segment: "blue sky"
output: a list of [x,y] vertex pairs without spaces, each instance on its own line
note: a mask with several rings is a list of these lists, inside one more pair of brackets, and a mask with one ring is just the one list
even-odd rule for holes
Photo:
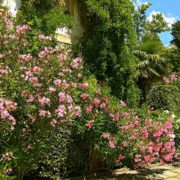
[[[152,5],[147,12],[147,15],[150,16],[152,16],[150,15],[157,12],[161,12],[163,13],[165,18],[169,23],[170,27],[172,23],[178,20],[180,20],[180,0],[138,0],[139,3],[149,2],[153,4]],[[172,38],[171,33],[169,32],[165,32],[160,35],[161,39],[165,45],[168,45]]]

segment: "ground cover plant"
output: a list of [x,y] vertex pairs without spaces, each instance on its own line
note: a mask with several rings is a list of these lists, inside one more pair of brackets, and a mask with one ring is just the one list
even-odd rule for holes
[[4,178],[11,176],[15,176],[19,179],[23,179],[24,176],[37,165],[42,154],[47,154],[49,149],[48,136],[57,128],[63,128],[64,125],[73,124],[77,134],[84,140],[84,144],[87,148],[86,152],[88,159],[86,165],[88,173],[94,172],[99,163],[109,167],[129,165],[132,168],[144,168],[148,165],[155,162],[167,163],[173,160],[175,153],[174,132],[172,125],[174,119],[170,114],[162,113],[156,114],[149,110],[144,113],[137,113],[124,102],[110,95],[110,88],[98,84],[95,76],[87,77],[83,74],[83,60],[79,57],[74,56],[70,49],[62,46],[52,47],[51,38],[42,34],[38,34],[39,43],[42,47],[37,55],[32,55],[28,53],[28,32],[32,30],[29,25],[14,26],[10,19],[6,17],[0,16],[0,94],[0,175]]

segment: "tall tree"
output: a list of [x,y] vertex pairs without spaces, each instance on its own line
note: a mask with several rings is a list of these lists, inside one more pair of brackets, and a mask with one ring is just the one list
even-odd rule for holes
[[164,63],[165,59],[163,55],[162,57],[163,45],[160,39],[157,35],[151,34],[147,34],[143,36],[138,50],[133,51],[133,54],[138,58],[138,62],[136,66],[139,71],[139,83],[138,81],[139,86],[142,91],[143,98],[142,99],[142,103],[146,101],[146,97],[149,90],[152,84],[158,80],[161,79],[164,72]]
[[137,101],[138,95],[138,90],[135,85],[136,71],[134,67],[135,62],[131,52],[134,47],[136,43],[136,35],[134,25],[133,15],[134,9],[132,2],[129,0],[81,0],[82,8],[82,14],[81,16],[83,24],[84,24],[85,32],[82,42],[82,51],[86,61],[86,67],[96,76],[99,81],[106,81],[111,88],[113,94],[120,98],[129,102],[129,104],[133,104]]
[[172,28],[172,32],[173,38],[172,43],[176,45],[180,52],[180,21],[177,21],[177,22],[173,24]]
[[165,64],[164,65],[165,57],[163,54],[164,48],[162,43],[159,37],[159,33],[166,31],[170,30],[169,29],[168,25],[163,16],[162,13],[153,14],[151,18],[152,19],[148,19],[146,15],[146,12],[151,5],[150,3],[146,3],[139,6],[138,7],[134,14],[135,24],[138,36],[138,46],[135,47],[135,51],[133,51],[133,53],[137,58],[137,64],[136,66],[139,72],[139,76],[138,85],[142,92],[142,103],[146,101],[146,97],[149,90],[155,81],[162,79],[162,75],[164,74],[164,70]]

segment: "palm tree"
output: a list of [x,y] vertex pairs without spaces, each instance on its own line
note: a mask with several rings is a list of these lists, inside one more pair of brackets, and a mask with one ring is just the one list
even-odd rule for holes
[[137,58],[138,61],[136,67],[139,71],[139,79],[138,83],[140,88],[142,91],[143,98],[141,104],[146,101],[146,98],[148,91],[154,82],[158,81],[158,80],[162,79],[162,76],[164,73],[163,63],[165,60],[162,55],[163,50],[163,46],[161,41],[160,41],[159,37],[155,36],[151,34],[146,34],[143,38],[138,50],[133,51],[133,53]]

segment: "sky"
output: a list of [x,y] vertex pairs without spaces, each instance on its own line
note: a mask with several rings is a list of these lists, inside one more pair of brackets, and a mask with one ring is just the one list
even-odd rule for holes
[[[152,14],[157,14],[155,13],[162,12],[164,16],[169,25],[169,27],[171,27],[173,23],[180,19],[180,0],[137,0],[139,4],[147,2],[149,2],[153,5],[148,9],[147,14],[148,18],[151,19]],[[160,33],[161,40],[163,41],[164,45],[168,45],[169,43],[172,39],[171,32]]]

